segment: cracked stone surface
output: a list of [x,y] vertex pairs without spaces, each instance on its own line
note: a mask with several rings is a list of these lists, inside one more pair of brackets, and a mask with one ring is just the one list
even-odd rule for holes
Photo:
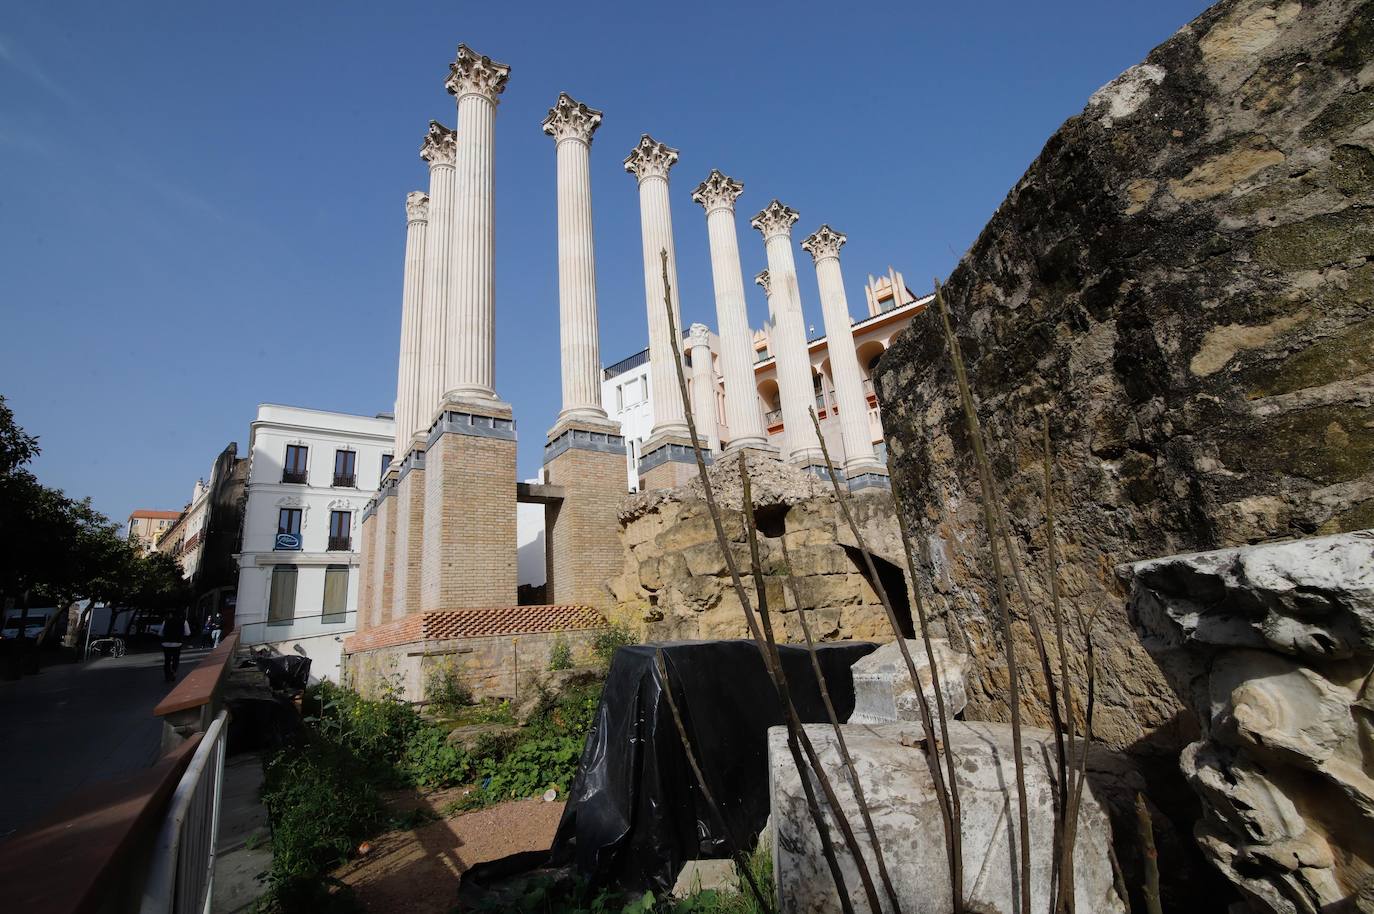
[[1131,585],[1131,606],[1147,647],[1202,723],[1202,737],[1184,749],[1180,766],[1203,804],[1204,815],[1194,832],[1207,857],[1241,890],[1255,911],[1289,914],[1336,910],[1374,911],[1374,612],[1374,530],[1354,533],[1168,557],[1134,564],[1123,570]]
[[[921,744],[923,732],[917,723],[888,723],[872,725],[845,724],[843,732],[864,789],[903,914],[946,914],[952,909],[942,819]],[[961,798],[966,911],[1014,913],[1019,907],[1017,875],[1017,802],[1009,725],[952,721],[951,737]],[[786,741],[786,728],[774,727],[768,733],[775,871],[780,911],[790,914],[818,914],[840,910],[834,884],[824,859]],[[1023,732],[1031,842],[1031,895],[1033,911],[1049,910],[1054,784],[1052,734],[1029,728]],[[1126,911],[1116,892],[1107,850],[1112,840],[1111,825],[1090,781],[1084,792],[1074,857],[1076,910],[1100,914]],[[823,725],[805,727],[857,834],[865,835],[852,795],[845,785],[832,729]],[[842,849],[840,860],[855,911],[869,910],[852,858]],[[871,873],[877,870],[866,837],[861,841]],[[827,813],[828,823],[841,848],[839,834]]]

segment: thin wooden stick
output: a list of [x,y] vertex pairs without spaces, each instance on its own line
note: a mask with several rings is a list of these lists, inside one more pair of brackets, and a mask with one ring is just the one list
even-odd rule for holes
[[942,290],[937,279],[934,294],[956,379],[979,474],[983,496],[980,500],[989,541],[1000,626],[1002,630],[1009,681],[1009,698],[1018,808],[1021,914],[1031,914],[1030,895],[1030,857],[1028,809],[1024,759],[1022,753],[1022,733],[1020,707],[1020,675],[1015,653],[1010,620],[1009,598],[999,556],[996,514],[993,506],[994,492],[990,469],[983,446],[981,429],[967,379],[960,346],[954,333]]
[[[928,701],[888,595],[839,483],[838,473],[830,456],[814,407],[810,407],[809,412],[841,512],[859,547],[875,591],[883,606],[915,691],[925,737],[925,753],[941,812],[954,912],[962,912],[962,872],[961,825],[955,819],[943,772],[940,765],[940,741],[936,736]],[[939,667],[932,662],[930,670],[938,704],[944,704],[940,692]],[[947,726],[941,732],[944,742],[944,753],[949,754],[950,750]],[[927,659],[934,660],[932,650]]]
[[772,913],[772,908],[754,878],[746,857],[735,839],[727,822],[709,787],[696,758],[693,748],[671,688],[667,667],[661,650],[655,649],[655,662],[671,714],[682,744],[699,787],[709,808],[721,829],[737,867],[748,884],[761,909],[768,914]]
[[[1047,554],[1052,607],[1064,700],[1065,743],[1071,753],[1075,748],[1075,716],[1072,681],[1069,670],[1063,615],[1059,590],[1059,564],[1056,527],[1056,513],[1053,489],[1054,459],[1050,435],[1049,415],[1047,411],[1043,418],[1042,437]],[[1075,800],[1074,769],[1061,772],[1061,793],[1064,798],[1064,813],[1061,834],[1060,857],[1054,911],[1076,914],[1073,853],[1076,840],[1078,809]],[[1086,758],[1086,745],[1082,751]]]
[[792,570],[790,556],[785,537],[779,538],[785,567],[785,583],[791,594],[803,632],[812,667],[843,763],[848,774],[852,790],[874,853],[880,880],[892,906],[893,914],[900,914],[901,910],[899,899],[888,872],[885,859],[867,801],[829,692],[827,682],[820,665],[813,636],[800,597]]
[[[817,828],[823,852],[837,889],[842,911],[852,914],[853,908],[829,833],[805,770],[801,748],[807,747],[807,759],[823,787],[839,822],[847,828],[847,823],[822,768],[789,700],[785,701],[785,681],[780,668],[776,669],[754,614],[724,528],[696,433],[681,356],[679,333],[671,302],[671,289],[668,278],[666,249],[660,249],[665,301],[677,379],[696,464],[719,547],[749,628],[784,709],[784,719],[788,728],[788,745],[806,797],[809,811]],[[850,847],[862,874],[867,871],[856,843],[851,840]],[[879,910],[869,879],[874,911]]]
[[[943,742],[952,822],[951,831],[952,838],[951,877],[954,914],[961,914],[963,905],[962,809],[949,726],[949,714],[945,705],[943,691],[937,687],[935,691],[936,705],[941,738]],[[939,683],[939,666],[933,646],[925,604],[915,577],[917,565],[915,554],[905,522],[905,517],[898,483],[894,479],[892,493],[898,526],[910,574],[911,590],[919,621],[923,643],[934,682]],[[965,651],[971,655],[971,648],[965,635]]]
[[790,686],[784,673],[767,606],[767,599],[752,501],[751,482],[747,469],[747,459],[741,454],[740,465],[742,493],[742,506],[758,603],[759,615],[776,674],[776,679],[786,714],[793,722],[807,759],[818,776],[818,781],[835,816],[837,825],[855,862],[871,911],[881,912],[881,904],[861,849],[844,812],[797,713],[790,692]]
[[1145,874],[1144,895],[1148,914],[1162,914],[1159,883],[1158,855],[1154,840],[1151,818],[1143,797],[1138,792],[1135,805],[1139,835],[1142,845]]

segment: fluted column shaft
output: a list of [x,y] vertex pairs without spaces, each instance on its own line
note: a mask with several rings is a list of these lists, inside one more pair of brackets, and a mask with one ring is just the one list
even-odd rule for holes
[[404,458],[417,427],[422,409],[419,390],[423,320],[422,314],[425,254],[428,222],[428,196],[419,192],[412,192],[407,198],[407,217],[400,347],[395,412],[396,435],[393,459],[398,462]]
[[573,420],[604,421],[608,418],[601,401],[601,373],[590,171],[590,143],[603,114],[561,93],[542,124],[543,131],[555,138],[557,168],[560,338],[563,401],[558,421]]
[[734,200],[742,190],[742,185],[714,170],[693,196],[705,207],[715,296],[722,374],[725,384],[725,408],[730,437],[729,450],[767,446],[767,436],[758,406],[753,366],[754,354],[746,304],[734,210]]
[[828,344],[828,351],[845,452],[845,472],[851,475],[881,466],[873,450],[868,414],[868,403],[862,387],[862,378],[853,339],[850,316],[838,253],[828,253],[817,257],[815,262]]
[[681,328],[678,286],[667,177],[654,175],[643,178],[639,184],[639,194],[652,393],[652,407],[655,421],[650,438],[689,435],[675,368],[669,321],[664,304],[661,251],[668,251],[668,277],[671,288],[671,304],[674,325]]
[[692,373],[692,392],[693,414],[699,438],[707,444],[712,453],[720,452],[719,422],[717,414],[715,374],[708,327],[695,323],[690,329],[689,343]]
[[494,136],[495,102],[479,92],[461,94],[457,103],[459,124],[455,160],[456,195],[453,222],[453,276],[450,288],[445,396],[495,399],[494,376],[495,363],[494,204]]
[[764,235],[767,256],[771,302],[775,319],[771,339],[777,373],[788,460],[800,463],[821,462],[823,458],[810,415],[810,408],[814,403],[814,390],[803,314],[790,230],[796,214],[775,202],[753,221]]
[[[428,159],[430,167],[429,216],[425,244],[417,408],[414,418],[415,432],[426,433],[444,392],[449,316],[447,306],[453,274],[452,257],[453,216],[455,188],[452,132],[436,125],[431,125],[431,134],[422,152]],[[436,135],[436,126],[442,133]]]

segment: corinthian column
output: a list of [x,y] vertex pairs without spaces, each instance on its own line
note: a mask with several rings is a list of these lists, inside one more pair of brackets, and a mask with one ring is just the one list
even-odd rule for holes
[[543,131],[556,139],[557,169],[560,333],[563,402],[558,420],[607,420],[607,415],[602,405],[597,298],[589,164],[590,142],[602,119],[602,113],[561,93],[542,124]]
[[764,239],[767,254],[769,297],[774,323],[770,337],[777,373],[783,418],[787,460],[801,464],[822,464],[823,458],[809,412],[814,400],[814,389],[794,256],[791,245],[791,227],[799,217],[796,211],[775,200],[751,220],[751,226],[759,230]]
[[845,450],[844,469],[848,477],[883,471],[872,447],[867,404],[852,334],[850,313],[844,288],[839,258],[839,252],[847,237],[823,224],[818,230],[804,240],[801,246],[812,255],[815,264],[827,338],[828,352],[838,408],[842,438]]
[[748,320],[733,205],[743,189],[743,184],[714,169],[694,191],[692,199],[702,205],[706,213],[718,323],[722,369],[725,384],[726,420],[730,435],[729,450],[767,446],[767,437],[757,405],[757,393],[754,381],[752,340]]
[[408,450],[419,421],[417,417],[421,412],[419,392],[420,352],[423,322],[422,313],[425,250],[428,220],[429,198],[424,192],[412,191],[406,197],[407,229],[406,236],[400,347],[395,412],[395,443],[393,460],[399,465]]
[[668,173],[678,158],[678,151],[644,134],[638,144],[624,161],[624,168],[638,179],[652,394],[654,421],[650,442],[672,436],[685,439],[688,434],[674,363],[669,321],[666,313],[660,251],[667,251],[673,322],[681,330],[679,295],[668,188]]
[[447,303],[452,279],[452,224],[455,188],[454,176],[455,132],[432,120],[419,155],[430,165],[430,179],[428,224],[425,236],[420,328],[420,352],[413,432],[426,433],[444,392],[444,367],[446,359]]
[[719,425],[717,415],[715,374],[713,364],[713,357],[710,347],[710,330],[705,324],[695,323],[689,329],[689,347],[691,363],[693,412],[698,433],[704,436],[711,452],[715,453],[720,451]]
[[453,228],[454,273],[449,297],[444,392],[446,398],[495,400],[494,377],[494,121],[498,97],[503,91],[511,69],[460,44],[445,88],[457,98],[459,130],[455,156],[456,195]]

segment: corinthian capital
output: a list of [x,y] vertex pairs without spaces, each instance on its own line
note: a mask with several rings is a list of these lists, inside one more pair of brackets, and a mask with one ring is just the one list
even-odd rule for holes
[[542,124],[542,131],[560,141],[567,139],[577,139],[589,144],[594,133],[602,121],[603,112],[592,108],[571,98],[567,93],[560,93],[555,105],[550,109]]
[[802,241],[801,247],[812,255],[814,261],[818,262],[828,257],[838,258],[840,249],[845,243],[847,239],[845,235],[834,230],[826,223]]
[[504,89],[510,73],[510,67],[475,52],[464,44],[459,44],[455,61],[450,65],[450,74],[444,85],[448,92],[460,98],[472,94],[480,95],[495,104]]
[[764,290],[766,297],[771,295],[770,286],[770,272],[766,269],[758,273],[754,278],[754,282]]
[[688,338],[689,344],[691,348],[695,348],[699,346],[705,346],[709,347],[710,335],[709,328],[704,324],[700,323],[694,323],[689,327]]
[[448,128],[436,121],[430,121],[429,128],[420,150],[420,157],[431,165],[450,165],[454,164],[456,152],[456,131]]
[[407,193],[406,204],[407,222],[413,222],[427,221],[428,216],[429,196],[420,190]]
[[798,220],[799,216],[798,212],[783,204],[776,199],[771,202],[751,220],[751,225],[762,233],[765,241],[776,235],[790,235],[791,226]]
[[742,193],[743,184],[717,170],[712,170],[708,176],[695,190],[692,195],[692,200],[702,205],[708,215],[716,209],[724,209],[733,211],[735,199]]
[[667,180],[669,171],[679,158],[679,151],[644,134],[639,142],[624,161],[625,170],[636,176],[641,183],[648,178],[657,177]]

